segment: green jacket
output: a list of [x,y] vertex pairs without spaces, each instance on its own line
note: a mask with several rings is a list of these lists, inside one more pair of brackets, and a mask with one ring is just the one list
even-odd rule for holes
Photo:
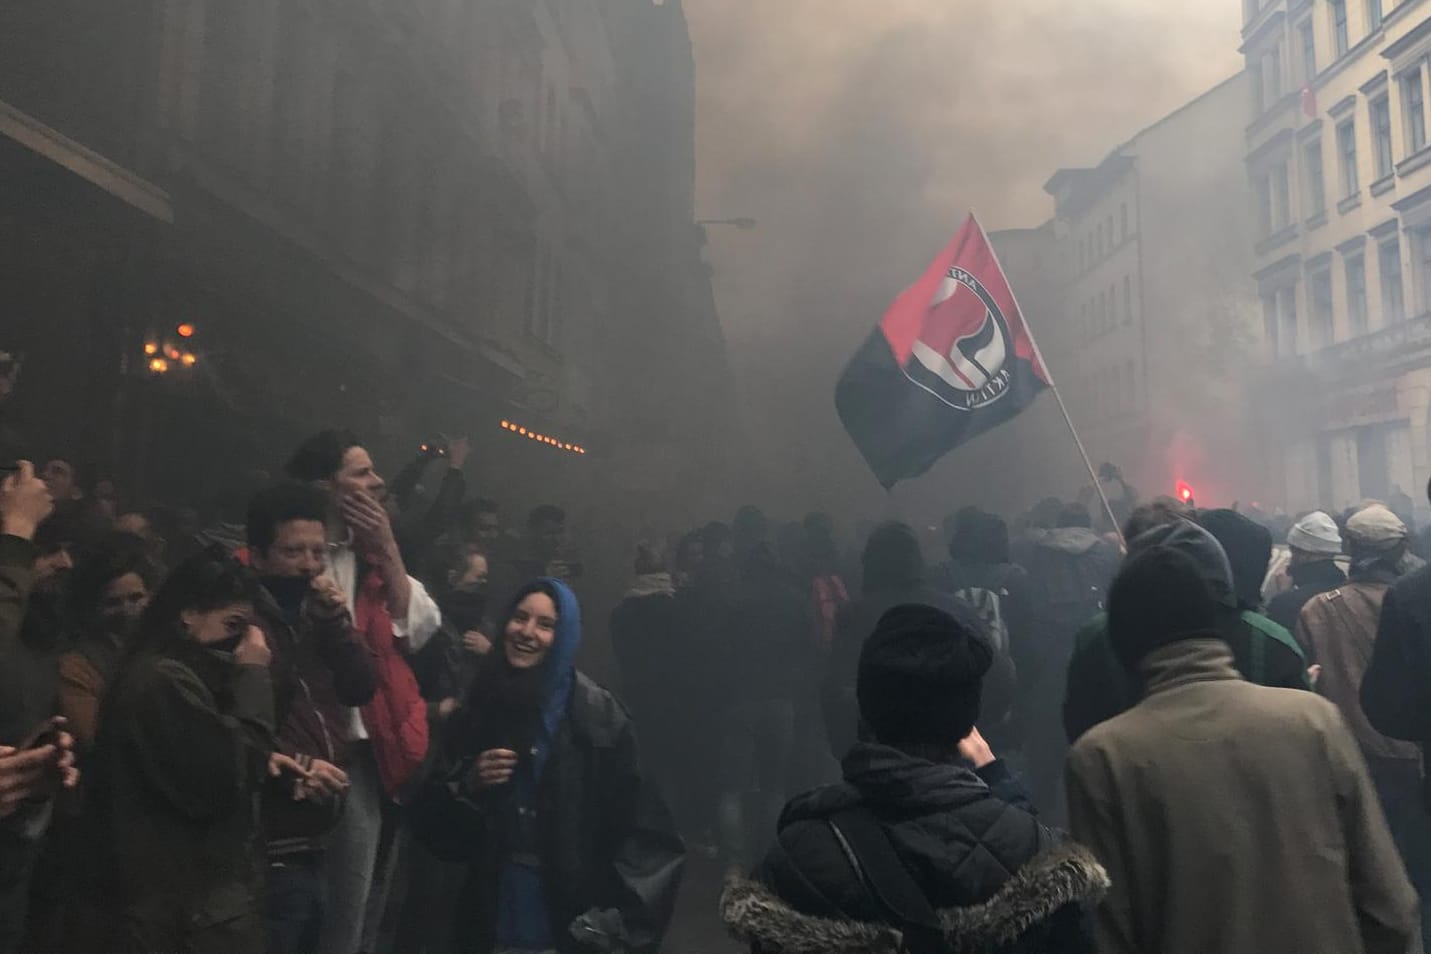
[[[1069,743],[1074,742],[1089,729],[1133,707],[1142,697],[1143,691],[1135,677],[1125,669],[1114,654],[1108,639],[1106,614],[1100,612],[1076,634],[1074,651],[1069,667],[1063,709],[1064,726]],[[1219,634],[1231,647],[1237,668],[1247,681],[1271,687],[1308,689],[1305,655],[1294,638],[1282,627],[1261,614],[1246,610],[1229,619]]]
[[265,947],[263,878],[265,843],[258,819],[259,794],[273,744],[274,694],[268,668],[233,663],[231,658],[187,642],[169,653],[140,657],[122,671],[105,701],[94,754],[96,776],[93,800],[113,880],[108,895],[114,905],[118,950],[186,951],[195,954],[261,954]]

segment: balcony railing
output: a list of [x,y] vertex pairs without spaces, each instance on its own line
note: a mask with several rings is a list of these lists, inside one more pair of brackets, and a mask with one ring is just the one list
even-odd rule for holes
[[1279,361],[1278,368],[1285,371],[1303,370],[1332,377],[1341,376],[1368,367],[1385,368],[1389,365],[1431,363],[1431,312],[1427,312],[1404,321],[1400,321],[1378,330],[1327,346],[1309,354]]

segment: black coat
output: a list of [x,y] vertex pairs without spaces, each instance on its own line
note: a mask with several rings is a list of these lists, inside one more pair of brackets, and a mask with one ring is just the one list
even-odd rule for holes
[[1329,559],[1290,567],[1289,571],[1293,584],[1292,588],[1275,596],[1268,605],[1266,615],[1297,638],[1307,656],[1308,662],[1315,662],[1308,646],[1298,637],[1298,622],[1302,608],[1314,597],[1337,588],[1346,582],[1347,576],[1334,561]]
[[631,708],[644,730],[655,727],[658,721],[677,718],[688,700],[683,684],[690,681],[691,668],[696,662],[683,605],[674,593],[658,593],[641,596],[628,596],[611,613],[609,632],[621,675],[623,699]]
[[[535,820],[554,938],[561,952],[585,951],[572,936],[573,922],[590,912],[617,912],[620,918],[603,918],[614,932],[617,949],[638,953],[656,951],[671,917],[683,870],[685,849],[666,806],[642,770],[631,720],[614,696],[578,672],[567,712],[554,738],[541,781]],[[446,860],[469,863],[455,932],[463,951],[490,952],[495,945],[499,873],[506,854],[510,792],[504,789],[475,792],[467,789],[465,779],[477,752],[463,752],[459,746],[449,768],[423,790],[410,812],[416,834],[430,849]]]
[[[1401,578],[1387,592],[1383,602],[1376,641],[1370,663],[1361,684],[1360,699],[1366,718],[1376,730],[1392,738],[1416,742],[1424,746],[1431,741],[1431,566],[1425,566]],[[1431,811],[1431,786],[1424,793],[1427,806]]]
[[[845,782],[796,797],[786,808],[780,820],[776,843],[754,877],[797,912],[822,919],[879,922],[883,916],[858,878],[827,820],[836,814],[857,807],[869,812],[879,824],[899,859],[934,909],[967,909],[990,902],[1027,865],[1064,844],[1063,835],[1040,824],[1022,792],[999,761],[985,767],[981,774],[959,765],[929,763],[884,746],[861,743],[843,760]],[[1102,876],[1095,863],[1087,862],[1082,890],[1065,895],[1047,919],[1028,925],[1018,944],[999,949],[1072,951],[1087,949],[1079,902],[1096,900]]]

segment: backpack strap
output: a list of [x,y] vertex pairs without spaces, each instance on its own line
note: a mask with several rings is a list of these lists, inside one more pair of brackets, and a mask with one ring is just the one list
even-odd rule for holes
[[858,807],[837,813],[827,820],[838,844],[854,870],[862,887],[877,909],[883,913],[887,923],[899,929],[903,935],[902,949],[910,954],[944,954],[948,949],[941,921],[927,898],[896,854],[884,830],[868,812]]

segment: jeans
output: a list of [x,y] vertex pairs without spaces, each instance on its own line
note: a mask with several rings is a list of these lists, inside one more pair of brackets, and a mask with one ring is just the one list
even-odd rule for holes
[[316,950],[323,922],[323,883],[319,858],[314,854],[270,862],[268,869],[268,908],[269,954],[309,954]]
[[1431,925],[1431,817],[1427,814],[1422,797],[1421,765],[1418,759],[1388,759],[1368,756],[1368,767],[1393,838],[1407,870],[1409,878],[1420,899],[1422,951],[1431,951],[1431,936],[1427,932]]
[[359,742],[351,745],[347,769],[350,785],[341,819],[330,837],[321,868],[327,910],[317,954],[358,954],[362,949],[368,906],[377,864],[382,825],[382,808],[385,798],[370,744]]
[[[720,846],[728,863],[747,871],[755,862],[755,852],[766,846],[752,846],[752,836],[762,840],[771,838],[784,802],[794,739],[794,706],[790,699],[743,701],[729,707],[722,713],[719,764],[720,796],[719,808]],[[746,800],[753,802],[755,822],[753,826]]]

